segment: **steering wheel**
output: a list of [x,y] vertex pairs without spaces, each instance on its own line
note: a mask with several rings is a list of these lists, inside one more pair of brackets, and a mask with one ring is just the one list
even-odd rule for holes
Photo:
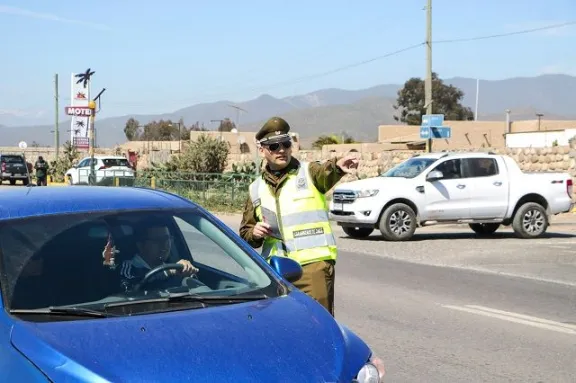
[[166,270],[183,270],[184,266],[181,264],[173,263],[169,263],[171,264],[166,264],[158,266],[151,270],[145,275],[141,281],[134,286],[133,291],[139,291],[142,286],[148,283],[153,276],[157,274]]

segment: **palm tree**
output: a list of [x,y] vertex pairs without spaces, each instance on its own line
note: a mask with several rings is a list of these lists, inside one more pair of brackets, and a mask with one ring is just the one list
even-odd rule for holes
[[80,73],[75,75],[76,78],[80,78],[79,79],[76,83],[76,84],[83,83],[83,88],[86,88],[88,83],[90,80],[92,75],[94,75],[95,71],[90,71],[91,68],[88,68],[84,73]]

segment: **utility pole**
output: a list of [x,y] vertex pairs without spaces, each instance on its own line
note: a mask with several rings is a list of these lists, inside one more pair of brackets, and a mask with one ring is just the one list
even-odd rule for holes
[[58,160],[59,154],[59,86],[58,75],[57,72],[54,76],[55,94],[55,132],[54,130],[55,136],[55,159]]
[[[426,62],[427,60],[425,87],[425,98],[426,114],[431,116],[432,112],[432,0],[427,0],[426,13],[426,51],[427,55]],[[432,152],[432,140],[431,135],[427,140],[426,146],[427,152]]]

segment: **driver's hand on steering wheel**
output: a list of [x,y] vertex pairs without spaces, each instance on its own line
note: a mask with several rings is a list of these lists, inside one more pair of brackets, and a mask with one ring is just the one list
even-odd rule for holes
[[183,270],[179,271],[179,270],[172,269],[168,272],[174,274],[178,273],[186,275],[191,275],[196,274],[199,270],[199,269],[195,267],[187,260],[181,260],[176,263],[184,266]]

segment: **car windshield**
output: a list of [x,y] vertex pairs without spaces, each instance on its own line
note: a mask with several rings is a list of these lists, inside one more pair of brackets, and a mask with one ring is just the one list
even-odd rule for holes
[[102,159],[102,160],[105,166],[110,167],[129,167],[129,163],[127,159],[109,158]]
[[[224,296],[236,301],[245,296],[275,297],[282,292],[276,277],[260,265],[225,232],[198,209],[181,211],[166,210],[160,211],[71,214],[47,216],[23,220],[13,220],[0,223],[0,279],[5,307],[10,311],[34,310],[67,307],[102,310],[109,306],[121,307],[123,303],[141,301],[170,296],[220,297]],[[143,304],[131,315],[173,309],[178,303],[167,305],[165,301],[163,306],[158,303]],[[194,272],[190,275],[178,270],[178,261]],[[151,275],[150,270],[164,265],[168,265]],[[180,306],[186,305],[185,300],[179,300]]]
[[381,174],[380,177],[390,177],[413,178],[420,174],[432,164],[438,160],[433,158],[414,157]]
[[11,156],[4,155],[3,157],[2,155],[2,162],[9,163],[24,163],[24,160],[22,156],[15,155]]

